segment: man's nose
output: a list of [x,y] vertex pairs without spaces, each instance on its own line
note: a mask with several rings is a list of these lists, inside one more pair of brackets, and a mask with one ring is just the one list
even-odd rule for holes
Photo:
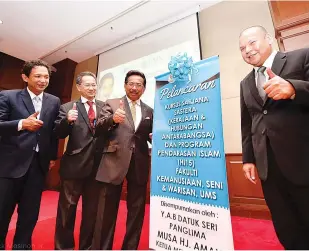
[[252,50],[250,49],[252,49],[250,45],[247,45],[245,49],[247,54]]

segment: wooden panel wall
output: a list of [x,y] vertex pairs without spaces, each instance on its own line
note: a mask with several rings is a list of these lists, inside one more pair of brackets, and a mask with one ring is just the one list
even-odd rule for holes
[[281,51],[288,51],[305,47],[309,47],[309,1],[270,1],[269,5],[276,33],[276,37]]
[[0,53],[0,91],[3,90],[18,89],[22,89],[27,85],[22,81],[21,74],[21,70],[23,66],[24,62],[24,61],[6,54],[1,52]]
[[[69,59],[65,59],[53,65],[58,71],[52,73],[49,86],[46,90],[46,92],[50,93],[60,98],[62,104],[70,101],[71,99],[72,88],[74,76],[75,68],[77,63]],[[54,168],[50,170],[47,176],[46,188],[50,190],[58,190],[60,185],[59,166],[60,168],[60,158],[63,154],[65,142],[64,138],[63,140],[59,140],[58,155],[58,159]]]
[[226,157],[227,174],[228,182],[229,194],[231,213],[233,215],[255,218],[270,219],[270,213],[266,205],[263,194],[260,181],[259,179],[256,185],[255,185],[248,181],[244,176],[242,169],[242,154],[227,154]]

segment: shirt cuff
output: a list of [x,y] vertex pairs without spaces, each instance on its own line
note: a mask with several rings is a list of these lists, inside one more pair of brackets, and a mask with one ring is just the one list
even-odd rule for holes
[[18,126],[18,131],[24,130],[22,128],[22,124],[23,120],[22,118],[20,121],[19,119]]
[[295,94],[294,94],[289,98],[293,100],[295,99]]

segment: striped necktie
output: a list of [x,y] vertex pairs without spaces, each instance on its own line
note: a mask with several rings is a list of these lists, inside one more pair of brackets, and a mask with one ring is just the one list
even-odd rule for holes
[[266,99],[266,94],[264,88],[263,90],[263,85],[264,85],[266,81],[266,77],[264,73],[264,72],[266,68],[266,67],[263,66],[261,67],[257,70],[257,84],[256,82],[257,89],[259,93],[259,94],[263,101]]
[[136,122],[136,103],[137,102],[133,101],[132,100],[130,108],[132,117],[134,124],[135,126]]

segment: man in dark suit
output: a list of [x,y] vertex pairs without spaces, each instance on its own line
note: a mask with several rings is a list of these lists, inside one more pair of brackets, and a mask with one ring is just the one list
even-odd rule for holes
[[144,92],[146,85],[146,79],[143,73],[136,71],[130,71],[126,74],[124,86],[127,95],[122,98],[107,100],[100,113],[96,129],[98,135],[107,135],[107,144],[103,151],[103,155],[101,160],[96,179],[101,182],[101,190],[99,203],[98,214],[93,242],[93,249],[112,249],[116,221],[120,199],[122,186],[125,177],[127,181],[127,207],[128,211],[127,215],[126,234],[123,242],[122,249],[137,250],[143,223],[145,209],[147,184],[149,172],[149,151],[147,141],[150,141],[150,137],[152,130],[153,109],[142,102],[140,98]]
[[241,120],[244,173],[246,178],[256,184],[255,168],[261,180],[264,196],[271,213],[275,230],[280,241],[285,249],[309,249],[309,135],[308,131],[309,125],[309,49],[304,49],[283,53],[272,50],[272,39],[263,27],[255,26],[247,29],[241,33],[239,40],[240,48],[244,61],[253,66],[253,70],[242,80],[240,97],[241,103]]
[[14,211],[16,205],[18,205],[18,217],[13,245],[13,249],[32,249],[31,239],[34,228],[38,219],[41,197],[45,182],[46,175],[50,167],[54,166],[54,161],[57,157],[57,149],[58,141],[53,133],[54,123],[58,113],[60,105],[59,98],[43,92],[48,85],[51,72],[49,66],[44,62],[40,60],[34,60],[25,63],[22,70],[22,78],[27,84],[27,88],[20,90],[12,90],[0,92],[0,133],[1,137],[0,146],[0,248],[5,249],[5,241],[11,217]]
[[61,184],[56,223],[55,242],[55,249],[69,249],[73,250],[75,248],[74,239],[74,230],[77,205],[80,197],[82,196],[82,218],[80,230],[79,246],[79,250],[90,249],[92,240],[97,209],[97,202],[99,191],[98,183],[95,179],[96,167],[94,163],[94,159],[96,147],[96,139],[94,136],[95,123],[97,119],[97,115],[103,106],[103,102],[95,99],[97,87],[96,80],[96,76],[90,72],[81,72],[76,79],[76,86],[81,95],[80,99],[62,105],[57,119],[55,123],[56,125],[55,129],[58,137],[63,138],[69,137],[66,150],[61,160],[60,170]]

